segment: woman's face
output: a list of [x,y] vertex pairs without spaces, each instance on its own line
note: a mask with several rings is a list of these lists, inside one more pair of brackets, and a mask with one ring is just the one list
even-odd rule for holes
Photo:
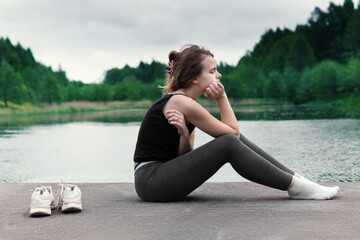
[[222,76],[217,70],[217,68],[215,60],[212,56],[206,56],[202,62],[203,69],[201,73],[196,79],[197,80],[199,85],[204,92],[206,89],[211,83],[220,81],[221,76]]

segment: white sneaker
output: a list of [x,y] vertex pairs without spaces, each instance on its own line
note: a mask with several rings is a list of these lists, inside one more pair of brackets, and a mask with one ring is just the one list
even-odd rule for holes
[[81,211],[82,209],[81,196],[81,192],[77,185],[69,184],[59,184],[58,193],[57,191],[58,199],[58,208],[62,210],[62,212],[74,212]]
[[54,202],[54,198],[52,188],[51,186],[40,186],[35,189],[35,190],[32,195],[31,200],[30,209],[30,213],[29,211],[30,216],[47,216],[51,215],[51,209],[55,208]]

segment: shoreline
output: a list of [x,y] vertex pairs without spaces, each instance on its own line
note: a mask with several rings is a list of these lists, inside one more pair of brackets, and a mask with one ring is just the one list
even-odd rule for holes
[[[151,105],[153,101],[146,100],[142,101],[115,101],[103,103],[104,102],[89,102],[85,101],[35,105],[31,104],[15,105],[11,103],[9,108],[0,107],[0,126],[10,126],[59,123],[77,121],[98,121],[125,122],[141,121],[147,110]],[[284,120],[307,119],[332,119],[347,118],[360,119],[360,99],[355,98],[353,106],[340,101],[341,100],[328,103],[324,102],[315,102],[298,105],[289,102],[270,99],[246,99],[230,100],[238,120]],[[220,117],[219,111],[215,102],[208,99],[199,99],[198,101],[212,114],[216,117]],[[355,107],[359,104],[359,108]]]

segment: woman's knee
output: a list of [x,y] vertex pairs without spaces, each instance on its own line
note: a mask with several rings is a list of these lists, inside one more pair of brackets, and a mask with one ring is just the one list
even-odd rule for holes
[[235,142],[236,144],[239,140],[240,139],[236,136],[232,134],[226,134],[221,136],[218,138],[222,140],[224,144],[231,144]]
[[227,152],[232,152],[234,150],[238,149],[242,143],[239,139],[239,138],[232,134],[227,134],[220,137],[219,136],[219,141],[222,147],[222,149],[229,151]]

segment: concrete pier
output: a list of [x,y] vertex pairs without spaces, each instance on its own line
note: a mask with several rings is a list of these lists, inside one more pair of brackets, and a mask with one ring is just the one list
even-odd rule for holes
[[[340,193],[332,200],[290,200],[285,192],[272,189],[252,183],[206,183],[181,202],[169,203],[147,203],[139,200],[131,183],[91,184],[78,184],[82,192],[83,211],[78,213],[66,214],[56,210],[49,217],[30,218],[28,214],[32,192],[38,184],[26,183],[0,183],[0,240],[13,239],[138,239],[236,239],[360,239],[360,183],[323,183],[329,186],[340,185]],[[52,186],[56,192],[57,184],[46,184]]]

